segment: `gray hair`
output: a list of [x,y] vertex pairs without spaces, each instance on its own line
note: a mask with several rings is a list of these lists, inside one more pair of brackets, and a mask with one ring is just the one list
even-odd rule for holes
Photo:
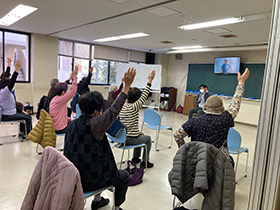
[[109,89],[109,92],[114,91],[118,89],[118,86],[116,84],[112,84]]
[[55,85],[55,84],[59,82],[59,80],[55,78],[53,78],[50,82],[50,86],[52,89]]

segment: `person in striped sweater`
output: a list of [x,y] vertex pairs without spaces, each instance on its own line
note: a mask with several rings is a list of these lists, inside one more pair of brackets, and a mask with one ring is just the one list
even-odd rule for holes
[[[140,156],[141,152],[141,148],[135,148],[132,161],[135,163],[142,163],[139,165],[144,168],[147,161],[147,167],[147,168],[151,168],[155,165],[149,161],[149,155],[151,147],[151,137],[142,133],[139,129],[139,112],[143,104],[144,104],[148,97],[149,91],[150,93],[151,84],[154,78],[155,74],[155,70],[154,70],[148,74],[148,81],[146,87],[142,93],[141,93],[140,89],[136,87],[130,88],[128,95],[127,103],[125,103],[119,115],[119,120],[123,123],[127,130],[127,136],[126,145],[132,145],[144,143],[147,145],[147,150],[143,152],[143,158],[141,162]],[[147,160],[146,159],[146,152],[147,152]]]

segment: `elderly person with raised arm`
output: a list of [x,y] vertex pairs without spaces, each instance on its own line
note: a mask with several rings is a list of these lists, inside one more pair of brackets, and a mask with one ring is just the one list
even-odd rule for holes
[[[149,157],[151,146],[151,137],[148,135],[144,135],[139,129],[139,112],[143,105],[147,99],[149,94],[152,82],[155,76],[155,70],[154,70],[148,74],[148,81],[146,87],[143,92],[137,87],[130,88],[127,101],[124,105],[120,113],[119,118],[123,125],[126,127],[127,135],[126,145],[133,145],[145,143],[147,146],[147,152],[145,148],[143,154],[142,163],[140,157],[141,152],[141,148],[135,148],[132,161],[135,163],[139,163],[141,162],[140,166],[145,168],[147,162],[147,168],[151,168],[155,165],[149,161]],[[146,151],[147,153],[147,160],[146,158]]]
[[72,99],[72,98],[75,94],[77,90],[77,82],[78,66],[75,66],[75,69],[73,73],[73,81],[72,86],[68,92],[66,92],[68,88],[67,84],[65,83],[60,82],[55,85],[55,90],[57,95],[52,99],[50,104],[49,107],[49,113],[52,118],[53,122],[53,127],[55,131],[57,134],[66,133],[67,129],[69,123],[72,122],[71,118],[67,117],[67,105],[68,101]]
[[183,124],[174,134],[175,139],[179,148],[185,143],[184,138],[187,136],[191,137],[191,141],[200,141],[211,144],[221,150],[227,156],[229,160],[233,163],[228,151],[227,144],[227,137],[230,127],[234,127],[234,120],[239,112],[241,101],[244,91],[244,84],[249,76],[250,72],[247,67],[245,71],[241,76],[238,71],[238,84],[235,91],[232,101],[228,108],[225,110],[222,99],[219,96],[213,95],[208,98],[206,102],[203,106],[203,111],[207,114],[199,117],[192,118]]
[[[112,123],[115,121],[127,98],[130,87],[135,77],[136,71],[132,68],[127,71],[124,76],[124,87],[122,91],[111,107],[101,114],[103,103],[103,97],[101,93],[96,91],[83,94],[78,100],[78,103],[82,113],[82,115],[71,123],[65,137],[64,154],[78,169],[81,177],[82,186],[84,191],[90,191],[99,189],[113,185],[115,188],[115,208],[112,210],[121,210],[121,204],[125,201],[129,180],[129,175],[127,171],[123,170],[118,170],[112,151],[105,133]],[[94,198],[91,204],[91,210],[96,210],[108,204],[109,200],[102,197],[98,193]]]
[[32,123],[31,116],[27,115],[23,113],[17,113],[15,98],[13,94],[11,92],[15,84],[15,82],[17,78],[19,69],[21,65],[21,61],[17,60],[15,64],[15,70],[10,80],[9,75],[9,70],[4,73],[6,74],[1,75],[1,79],[0,100],[0,106],[2,109],[2,121],[24,120],[25,120],[27,128],[27,133],[25,133],[25,129],[24,124],[20,123],[20,133],[22,133],[23,140],[24,139],[25,139],[28,133],[31,131],[32,127]]

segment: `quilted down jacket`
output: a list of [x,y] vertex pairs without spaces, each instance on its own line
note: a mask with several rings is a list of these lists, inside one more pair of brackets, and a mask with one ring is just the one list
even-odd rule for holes
[[212,145],[202,142],[193,141],[186,144],[181,147],[176,154],[173,160],[173,167],[168,176],[172,192],[182,203],[184,203],[196,194],[200,192],[205,196],[202,204],[202,210],[234,210],[235,188],[235,173],[231,164],[223,153],[218,149]]
[[76,168],[68,159],[55,149],[51,147],[46,147],[40,159],[35,168],[32,176],[24,199],[20,210],[84,210],[84,203],[83,190],[81,184],[79,172]]
[[28,135],[27,138],[35,143],[37,143],[41,145],[44,149],[46,146],[50,146],[55,147],[56,145],[56,135],[55,131],[53,127],[53,122],[51,116],[43,109],[41,109],[40,116],[39,120],[36,125],[31,131]]

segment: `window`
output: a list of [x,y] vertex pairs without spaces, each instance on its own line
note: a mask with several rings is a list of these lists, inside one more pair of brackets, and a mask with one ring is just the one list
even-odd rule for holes
[[72,58],[63,56],[59,56],[58,59],[58,77],[59,81],[64,81],[68,79],[70,75],[70,74],[72,71]]
[[17,78],[17,82],[30,82],[30,70],[29,61],[30,55],[29,51],[30,47],[30,34],[25,34],[16,32],[4,31],[0,30],[0,51],[2,60],[0,66],[1,72],[5,71],[7,66],[6,62],[7,58],[11,58],[12,62],[11,69],[11,74],[14,72],[15,66],[14,67],[15,61],[19,59],[22,63],[21,67],[18,72],[19,74]]
[[93,73],[91,81],[91,83],[108,84],[109,84],[108,77],[108,69],[109,63],[108,61],[100,60],[93,60],[92,63],[93,69]]
[[78,65],[77,66],[79,67],[79,71],[77,76],[78,78],[78,83],[81,79],[82,80],[83,77],[87,77],[89,72],[89,60],[81,59],[78,58],[74,59],[75,63],[74,61],[74,66]]
[[[116,84],[116,77],[117,69],[119,62],[117,62],[111,61],[110,64],[110,84]],[[117,85],[119,85],[118,83]]]
[[87,77],[89,70],[90,66],[93,66],[93,72],[91,80],[91,84],[96,84],[105,85],[116,84],[116,79],[117,67],[120,62],[110,61],[97,59],[93,59],[94,57],[94,46],[91,44],[77,42],[66,40],[59,40],[58,49],[58,77],[59,81],[64,81],[68,79],[75,65],[79,65],[78,82],[84,77]]

